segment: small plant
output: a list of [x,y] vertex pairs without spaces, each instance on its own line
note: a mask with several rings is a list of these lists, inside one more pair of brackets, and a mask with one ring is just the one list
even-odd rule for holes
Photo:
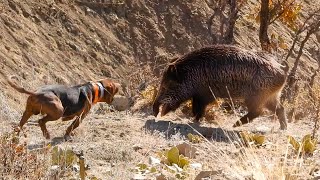
[[153,103],[156,97],[157,93],[157,88],[155,86],[151,85],[149,85],[145,90],[141,92],[141,96],[145,99],[148,100],[149,103]]
[[[277,2],[270,0],[268,4],[269,6],[269,14],[270,18],[268,23],[271,24],[275,22],[277,20],[279,20],[285,24],[289,27],[293,29],[296,29],[298,25],[297,21],[301,12],[301,8],[302,8],[301,4],[297,2],[294,0],[287,1],[283,0],[277,1]],[[260,8],[257,6],[255,7],[254,8],[253,13],[248,15],[249,20],[250,19],[254,19],[258,24],[260,21],[260,16],[259,12]]]
[[64,149],[60,148],[57,146],[56,146],[52,149],[51,156],[52,165],[58,165],[62,167],[70,167],[74,163],[77,158],[75,154],[72,150],[68,149]]
[[262,145],[265,141],[265,136],[260,134],[255,134],[251,132],[247,131],[242,131],[241,133],[240,131],[240,136],[243,141],[246,145],[253,145],[251,144],[258,145]]
[[[191,161],[188,155],[183,155],[183,152],[179,152],[181,151],[185,151],[190,147],[185,144],[187,143],[184,143],[177,146],[175,146],[170,149],[158,152],[157,154],[159,158],[159,159],[151,157],[150,156],[149,162],[150,160],[150,164],[141,163],[136,166],[134,170],[138,175],[149,176],[164,176],[164,174],[168,174],[173,175],[177,179],[186,179],[189,175],[190,171]],[[191,154],[190,157],[192,157]]]
[[311,134],[307,134],[309,135],[305,135],[301,141],[302,142],[299,142],[294,138],[292,136],[288,136],[288,140],[290,144],[291,144],[295,151],[296,152],[300,154],[300,153],[305,154],[313,154],[313,153],[316,149],[317,141],[318,143],[317,139],[313,139],[311,136]]
[[152,166],[148,166],[148,164],[141,163],[137,165],[135,170],[140,174],[148,174],[148,175],[157,173],[159,171],[155,168],[157,167]]
[[190,142],[195,143],[199,143],[203,141],[203,138],[201,136],[192,134],[190,133],[188,133],[187,137]]
[[169,166],[173,166],[175,163],[179,167],[183,169],[183,168],[187,168],[187,167],[190,163],[190,162],[187,157],[183,157],[185,156],[181,154],[179,154],[179,149],[175,146],[176,147],[172,147],[170,150],[162,151],[164,152],[159,152],[158,154],[161,160],[161,162]]

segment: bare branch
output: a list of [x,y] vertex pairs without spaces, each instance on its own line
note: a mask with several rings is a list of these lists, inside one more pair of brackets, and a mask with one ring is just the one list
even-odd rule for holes
[[309,26],[306,26],[310,19],[311,19],[315,16],[316,16],[317,13],[320,12],[320,8],[314,12],[310,14],[304,22],[302,26],[298,29],[296,33],[292,44],[290,50],[289,50],[285,59],[286,62],[291,55],[294,49],[296,44],[299,39],[299,35],[306,30]]

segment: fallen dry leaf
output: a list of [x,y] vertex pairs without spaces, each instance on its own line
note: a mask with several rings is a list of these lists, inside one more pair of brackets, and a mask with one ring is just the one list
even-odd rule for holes
[[178,149],[180,154],[184,155],[185,157],[194,158],[195,158],[197,149],[191,145],[185,142],[184,143],[176,146]]
[[206,178],[211,176],[215,174],[217,174],[217,172],[213,171],[201,171],[195,178],[194,180],[202,180],[202,178]]

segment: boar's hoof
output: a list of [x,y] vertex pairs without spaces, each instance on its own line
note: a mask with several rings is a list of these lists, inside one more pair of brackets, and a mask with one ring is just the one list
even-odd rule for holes
[[287,125],[283,124],[280,125],[280,130],[287,130]]
[[200,118],[194,118],[193,121],[193,123],[200,123]]
[[238,127],[242,125],[242,122],[240,120],[236,122],[233,126],[234,127]]

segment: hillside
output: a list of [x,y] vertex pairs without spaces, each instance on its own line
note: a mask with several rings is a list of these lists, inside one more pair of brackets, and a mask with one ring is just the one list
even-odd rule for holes
[[[183,1],[155,0],[156,1],[144,0],[106,1],[36,0],[32,1],[4,0],[0,2],[0,88],[0,136],[12,130],[12,125],[18,123],[24,109],[27,96],[16,92],[5,81],[7,76],[14,75],[18,77],[18,82],[28,90],[37,90],[41,85],[56,84],[72,85],[107,77],[121,84],[122,88],[119,94],[129,97],[133,105],[140,103],[140,94],[150,83],[158,87],[160,74],[169,60],[195,49],[216,43],[220,37],[219,30],[220,24],[219,19],[213,17],[214,11],[214,1],[189,0]],[[120,112],[114,111],[108,106],[100,104],[95,107],[77,130],[72,142],[63,142],[62,135],[69,122],[54,121],[48,123],[48,128],[54,138],[48,141],[43,138],[39,127],[31,123],[26,126],[25,136],[19,140],[26,143],[27,150],[31,152],[49,144],[82,150],[90,168],[87,172],[88,176],[104,179],[130,179],[133,175],[132,169],[139,163],[147,163],[150,156],[155,156],[158,151],[171,147],[187,140],[186,135],[190,132],[196,133],[187,123],[191,121],[188,116],[178,117],[174,114],[161,118],[156,118],[150,114],[150,105],[145,109],[130,109]],[[312,132],[313,124],[309,119],[289,124],[288,132],[277,132],[278,122],[267,116],[257,119],[251,124],[236,129],[236,133],[243,130],[263,132],[275,146],[264,149],[258,149],[258,154],[249,154],[246,160],[240,165],[235,162],[242,152],[229,142],[225,132],[233,132],[232,124],[239,118],[239,114],[222,114],[217,115],[217,123],[202,122],[201,127],[190,125],[209,139],[208,141],[195,145],[199,152],[195,162],[201,162],[204,170],[215,171],[215,179],[276,179],[282,176],[281,172],[271,173],[277,168],[286,149],[286,139],[286,135],[292,135],[301,139],[306,134]],[[258,33],[259,24],[248,17],[259,3],[249,0],[241,10],[235,28],[235,44],[248,49],[256,50],[260,49]],[[320,33],[312,36],[305,46],[298,71],[299,76],[304,80],[318,67],[316,52],[320,49]],[[269,33],[284,39],[288,48],[293,40],[293,30],[277,20],[270,28]],[[308,173],[320,167],[320,158],[311,158],[310,165],[303,166],[300,170],[298,166],[294,166],[292,177],[309,179],[316,176]],[[319,1],[302,0],[302,20],[306,18],[311,9],[320,5]],[[279,48],[275,54],[281,59],[287,50]],[[294,158],[288,160],[289,165],[284,168],[291,172],[290,166],[295,163]],[[40,162],[46,163],[45,173],[51,167],[46,160]],[[289,60],[289,65],[292,66],[296,52]],[[194,178],[199,170],[195,170],[189,178]],[[61,173],[61,178],[68,178],[67,173]],[[35,122],[39,117],[33,116],[30,121]],[[264,168],[264,162],[270,163],[270,167]],[[228,158],[231,164],[225,163],[223,158]],[[44,173],[40,177],[44,178],[51,175]],[[73,171],[69,177],[77,177]],[[320,154],[316,150],[314,157]],[[266,159],[258,155],[265,155]]]

